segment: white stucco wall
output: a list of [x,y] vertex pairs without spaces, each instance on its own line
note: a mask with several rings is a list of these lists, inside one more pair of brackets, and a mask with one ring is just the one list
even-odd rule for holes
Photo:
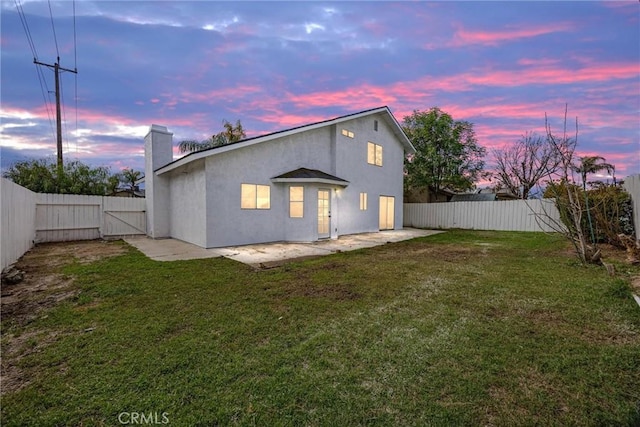
[[[394,227],[402,229],[403,219],[402,201],[404,147],[393,132],[388,115],[382,112],[296,132],[287,132],[263,141],[243,143],[238,147],[229,146],[206,153],[192,155],[193,161],[179,161],[155,176],[152,184],[157,189],[153,193],[157,201],[161,192],[165,197],[170,236],[205,247],[219,247],[278,241],[314,241],[318,239],[318,189],[330,190],[331,210],[330,238],[336,238],[340,235],[375,231],[379,230],[379,197],[383,195],[395,197]],[[270,179],[299,168],[315,169],[349,181],[346,187],[332,183],[308,182],[274,182]],[[243,183],[270,186],[270,209],[241,209],[241,187]],[[304,186],[304,218],[289,218],[289,186]],[[383,146],[383,166],[367,164],[367,142],[371,142]],[[154,203],[156,230],[162,230],[164,218],[157,213],[158,205],[162,210],[162,202]],[[360,195],[367,192],[368,210],[360,211]],[[353,139],[341,134],[343,128],[355,133]],[[157,185],[171,183],[159,191]],[[378,129],[374,129],[374,120],[378,121]],[[155,144],[152,151],[157,151]]]
[[[382,115],[370,115],[363,118],[342,123],[337,126],[337,138],[336,175],[351,182],[349,187],[339,194],[341,210],[338,226],[341,234],[379,231],[379,195],[395,197],[394,214],[394,225],[396,229],[402,229],[403,215],[402,205],[404,148],[396,138]],[[371,142],[383,146],[383,162],[382,166],[367,164],[367,142]],[[360,192],[367,192],[368,206],[367,211],[360,211]],[[354,138],[349,138],[341,134],[342,129],[347,129],[354,132]],[[378,120],[378,130],[374,131],[374,120]]]
[[[301,167],[326,171],[331,169],[330,143],[331,137],[330,128],[320,128],[280,139],[250,146],[212,156],[206,158],[206,168],[207,184],[216,183],[207,187],[207,247],[215,247],[287,240],[306,241],[315,240],[315,231],[316,217],[314,212],[317,194],[305,190],[305,218],[294,221],[289,217],[288,206],[289,184],[271,182],[271,178]],[[267,210],[245,210],[240,208],[241,183],[252,184],[269,185],[271,190],[271,208]],[[286,225],[292,225],[292,229],[287,229]]]
[[206,247],[206,201],[205,160],[201,159],[171,173],[169,197],[170,203],[170,228],[172,237],[192,243],[202,247]]

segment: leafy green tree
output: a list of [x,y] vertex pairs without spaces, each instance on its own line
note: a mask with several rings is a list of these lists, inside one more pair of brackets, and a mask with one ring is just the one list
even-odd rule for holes
[[244,139],[246,134],[240,120],[237,120],[235,126],[223,119],[223,124],[224,130],[216,134],[212,135],[209,139],[201,141],[191,140],[187,140],[181,141],[178,145],[179,151],[182,153],[186,153],[199,151],[228,144]]
[[478,144],[472,123],[465,121],[457,121],[436,106],[427,111],[421,111],[415,110],[411,115],[404,118],[402,127],[410,141],[416,149],[416,153],[405,160],[405,185],[406,189],[429,187],[437,193],[440,189],[449,189],[455,191],[464,191],[474,188],[476,181],[484,176],[484,157],[486,150]]
[[34,159],[16,162],[3,174],[4,177],[32,191],[40,193],[81,194],[90,195],[106,195],[112,183],[112,175],[108,167],[91,167],[77,160],[65,163],[60,174],[56,161],[50,159]]

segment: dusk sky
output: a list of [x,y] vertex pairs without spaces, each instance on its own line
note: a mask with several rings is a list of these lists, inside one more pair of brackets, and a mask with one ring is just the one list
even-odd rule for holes
[[[75,42],[73,1],[18,0],[25,14],[26,22],[39,61],[53,64],[59,52],[61,66],[79,71],[61,74],[64,105],[63,141],[65,160],[79,159],[89,164],[110,166],[114,173],[125,167],[144,169],[143,139],[151,124],[167,125],[176,143],[187,138],[201,140],[222,130],[222,119],[233,122],[240,119],[249,137],[386,105],[400,122],[412,112],[437,106],[457,119],[473,122],[480,145],[488,149],[487,164],[491,170],[491,149],[511,144],[528,131],[544,135],[545,112],[557,133],[562,129],[564,109],[567,103],[571,134],[576,115],[579,121],[578,155],[600,155],[615,166],[618,179],[640,172],[640,6],[637,0],[622,2],[352,2],[75,1]],[[55,115],[53,70],[42,68],[42,89],[29,42],[14,0],[1,2],[1,164],[3,168],[18,160],[55,156]]]

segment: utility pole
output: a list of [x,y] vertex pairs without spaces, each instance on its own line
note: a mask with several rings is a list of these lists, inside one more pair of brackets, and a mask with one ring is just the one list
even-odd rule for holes
[[60,90],[59,75],[61,70],[77,74],[77,69],[72,70],[65,68],[59,66],[60,58],[57,56],[57,62],[53,65],[40,62],[34,58],[34,63],[38,65],[42,65],[53,69],[55,74],[55,85],[56,107],[57,142],[57,160],[58,172],[62,171],[63,166],[62,143],[61,109],[60,102]]

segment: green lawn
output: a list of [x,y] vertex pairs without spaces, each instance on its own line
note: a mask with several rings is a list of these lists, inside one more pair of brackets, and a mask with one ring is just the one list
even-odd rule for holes
[[260,271],[224,258],[163,263],[151,261],[130,247],[124,255],[84,265],[73,263],[61,271],[77,278],[73,285],[81,290],[78,296],[42,313],[25,327],[3,320],[3,339],[23,333],[33,337],[25,344],[36,348],[16,362],[30,384],[2,397],[2,426],[119,425],[118,414],[137,412],[177,426],[252,425],[264,426],[445,425],[640,425],[640,307],[633,301],[627,281],[631,274],[640,274],[640,268],[618,265],[619,277],[610,278],[603,267],[580,267],[563,239],[538,233],[452,231],[430,237],[308,260]]

